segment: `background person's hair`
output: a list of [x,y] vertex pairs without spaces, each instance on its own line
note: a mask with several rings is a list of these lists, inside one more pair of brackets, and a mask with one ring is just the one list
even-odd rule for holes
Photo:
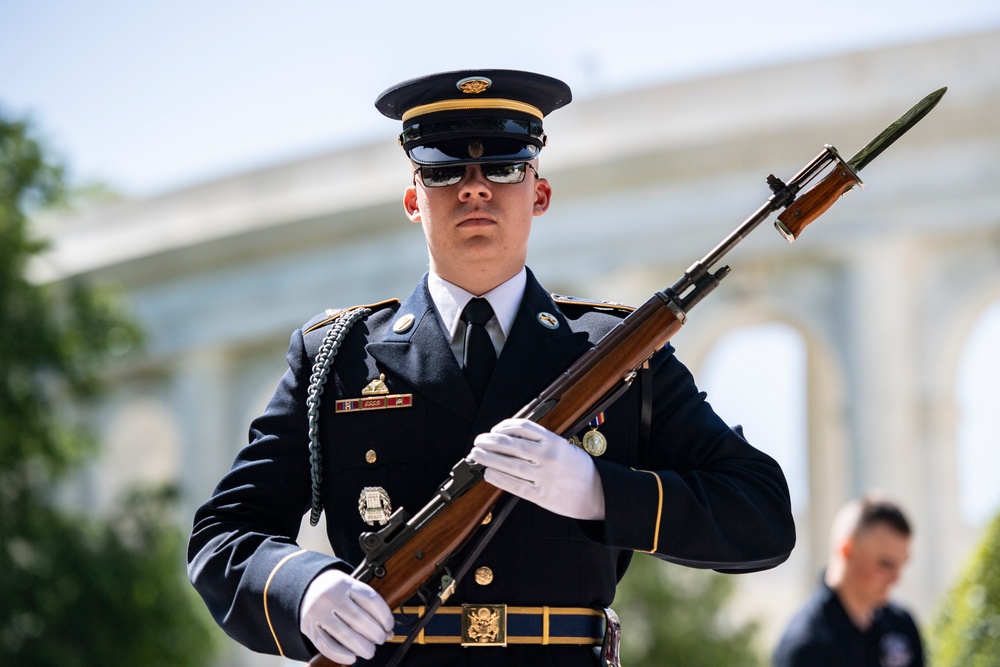
[[870,494],[861,498],[850,501],[837,513],[831,532],[831,546],[835,548],[849,538],[857,535],[879,524],[884,524],[906,537],[910,537],[912,533],[911,525],[901,508],[894,502],[883,496]]

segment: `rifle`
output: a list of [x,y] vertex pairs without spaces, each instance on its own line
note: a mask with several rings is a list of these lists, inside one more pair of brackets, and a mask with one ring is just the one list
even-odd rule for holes
[[[786,183],[770,173],[766,180],[772,194],[763,205],[702,259],[691,265],[674,285],[657,293],[618,324],[514,417],[529,419],[559,434],[575,433],[626,391],[645,362],[683,326],[691,309],[715,288],[730,271],[729,267],[713,268],[725,255],[774,212],[784,209],[773,224],[789,243],[797,239],[806,226],[826,212],[844,194],[862,183],[857,173],[933,109],[947,90],[943,87],[924,98],[846,162],[830,144]],[[433,600],[410,634],[410,642],[452,592],[457,582],[518,499],[510,497],[502,507],[498,504],[506,494],[483,480],[482,467],[464,459],[458,462],[432,499],[412,519],[402,507],[396,510],[382,529],[360,535],[361,546],[366,555],[352,576],[371,585],[393,609],[418,593]],[[452,556],[468,544],[483,523],[490,525],[471,546],[472,553],[453,573],[447,565]],[[333,663],[319,653],[309,663],[310,667],[333,667]],[[428,591],[426,584],[438,579],[437,591]],[[798,193],[823,174],[822,178],[799,197]]]

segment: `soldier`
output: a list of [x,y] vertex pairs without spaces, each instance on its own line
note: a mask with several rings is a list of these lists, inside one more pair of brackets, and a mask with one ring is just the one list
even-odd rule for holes
[[[336,662],[384,665],[412,622],[412,609],[391,610],[372,588],[348,576],[363,557],[357,536],[382,524],[394,508],[419,509],[430,499],[456,462],[467,456],[484,467],[486,481],[527,501],[518,503],[448,601],[405,656],[404,665],[594,665],[605,634],[605,613],[635,550],[683,565],[736,572],[770,568],[785,560],[795,542],[787,486],[779,466],[715,414],[670,345],[654,354],[642,378],[571,441],[530,421],[509,419],[632,310],[623,306],[550,296],[525,266],[530,224],[549,209],[553,187],[539,173],[538,156],[546,142],[542,118],[571,101],[569,86],[548,76],[510,70],[472,70],[437,74],[400,83],[379,96],[375,107],[403,124],[400,141],[414,172],[403,198],[404,213],[424,230],[431,266],[408,299],[321,314],[293,334],[287,357],[289,367],[263,415],[251,424],[250,442],[197,515],[189,547],[189,576],[226,632],[253,650],[307,660],[318,651]],[[301,549],[296,543],[301,517],[312,506],[325,508],[328,537],[336,557]],[[323,383],[321,404],[310,413],[310,396]],[[315,364],[330,369],[312,378]]]

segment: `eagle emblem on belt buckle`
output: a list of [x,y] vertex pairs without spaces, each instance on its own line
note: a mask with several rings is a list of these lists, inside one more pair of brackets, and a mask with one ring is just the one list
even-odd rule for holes
[[462,632],[461,643],[462,647],[477,646],[499,646],[503,647],[507,646],[506,629],[506,605],[502,604],[494,605],[483,605],[463,604],[462,609]]

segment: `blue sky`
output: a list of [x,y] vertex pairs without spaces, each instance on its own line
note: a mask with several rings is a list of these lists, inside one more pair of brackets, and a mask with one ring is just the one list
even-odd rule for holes
[[[492,67],[531,69],[567,80],[578,99],[664,82],[705,76],[765,65],[1000,27],[1000,3],[996,0],[842,0],[838,3],[774,0],[709,2],[556,0],[531,3],[478,3],[441,0],[423,4],[384,0],[352,3],[318,0],[123,1],[9,0],[0,4],[0,112],[30,118],[77,182],[101,180],[128,196],[149,196],[235,173],[396,134],[397,124],[380,116],[371,104],[381,90],[406,78],[449,69]],[[981,521],[999,500],[990,466],[976,465],[987,452],[996,463],[1000,445],[992,423],[965,424],[961,465],[966,472],[964,506],[967,516]],[[961,369],[963,406],[989,399],[998,361],[979,363],[1000,333],[1000,307],[992,308],[974,334]],[[786,465],[802,470],[805,460],[789,447],[801,440],[802,425],[768,417],[766,409],[735,398],[725,414],[777,444]],[[705,387],[726,402],[726,387]]]
[[400,80],[434,71],[472,67],[530,68],[567,80],[580,98],[654,83],[1000,26],[1000,4],[994,0],[843,0],[836,4],[762,0],[757,2],[593,1],[586,0],[499,4],[441,1],[423,4],[385,0],[350,4],[331,0],[171,2],[9,0],[0,6],[0,110],[32,118],[49,144],[70,167],[76,181],[103,180],[128,195],[143,196],[393,133],[396,127],[373,110],[372,101],[381,90]]

